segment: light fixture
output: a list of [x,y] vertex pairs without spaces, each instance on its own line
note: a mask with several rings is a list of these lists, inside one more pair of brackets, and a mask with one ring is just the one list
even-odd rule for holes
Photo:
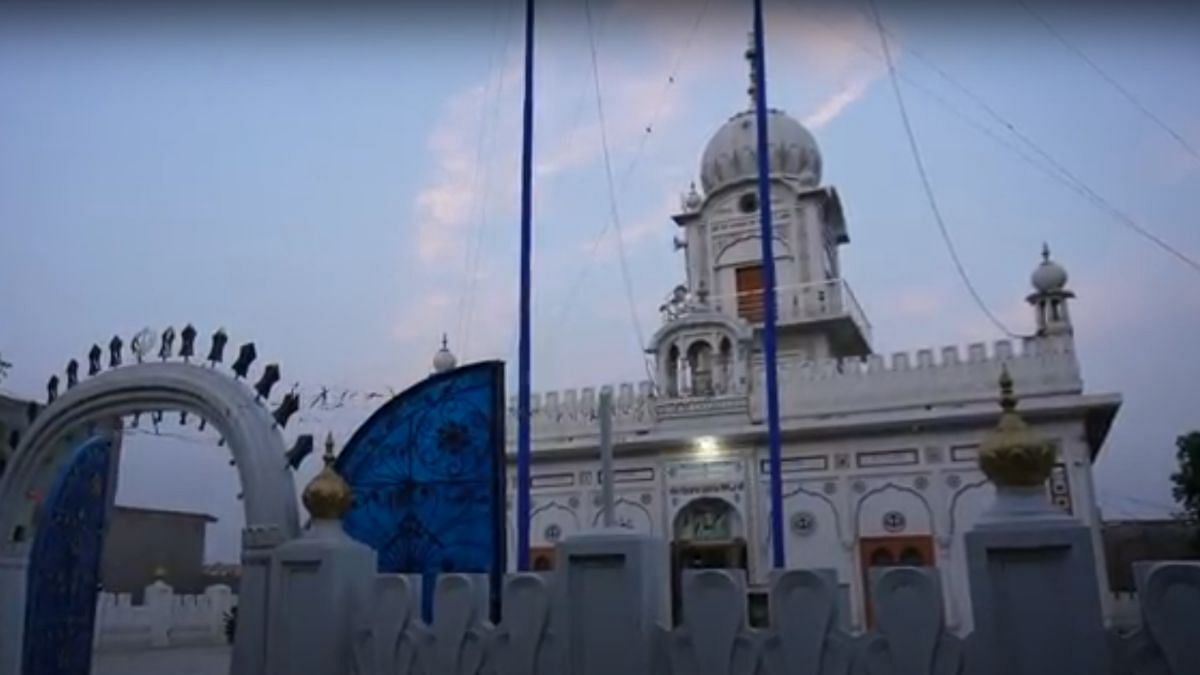
[[695,447],[697,455],[701,458],[706,459],[714,458],[718,455],[720,450],[718,440],[712,436],[703,436],[695,439]]

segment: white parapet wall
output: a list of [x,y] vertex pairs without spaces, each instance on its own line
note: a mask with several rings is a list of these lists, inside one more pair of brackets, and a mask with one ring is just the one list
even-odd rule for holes
[[[1023,398],[1081,393],[1083,385],[1076,355],[1058,343],[1032,338],[1017,341],[1005,340],[967,345],[965,351],[956,346],[896,353],[888,357],[876,353],[864,358],[808,360],[791,355],[781,355],[777,365],[781,412],[785,424],[813,417],[834,417],[994,400],[1001,367],[1006,365],[1017,384],[1017,394]],[[765,413],[762,393],[765,380],[761,355],[751,359],[749,390],[714,396],[663,397],[650,382],[626,383],[531,395],[531,422],[533,439],[547,449],[582,442],[596,442],[599,390],[608,389],[614,392],[613,427],[618,439],[665,433],[672,419],[689,416],[709,419],[718,415],[726,426],[761,422]],[[510,445],[516,437],[516,397],[509,399],[507,426]]]
[[228,586],[216,585],[208,587],[203,594],[193,595],[175,594],[171,587],[160,581],[146,587],[143,604],[133,604],[129,594],[101,593],[97,599],[97,611],[95,623],[95,648],[100,651],[202,645],[217,645],[226,643],[225,618],[237,604],[237,598]]

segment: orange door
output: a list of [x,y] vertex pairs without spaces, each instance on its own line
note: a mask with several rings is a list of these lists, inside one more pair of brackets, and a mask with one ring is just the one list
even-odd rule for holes
[[762,294],[764,283],[762,266],[750,266],[736,269],[737,304],[739,316],[753,322],[761,322],[764,318],[764,304]]
[[530,562],[531,570],[536,572],[545,571],[551,571],[555,568],[556,560],[556,549],[552,546],[547,546],[543,547],[531,547],[530,552]]
[[914,567],[935,566],[933,539],[930,535],[882,537],[860,539],[860,550],[867,628],[873,627],[873,611],[871,597],[870,569],[874,567],[891,567],[895,566]]

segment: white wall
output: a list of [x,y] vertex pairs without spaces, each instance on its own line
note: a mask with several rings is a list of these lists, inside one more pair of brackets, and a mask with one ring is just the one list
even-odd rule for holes
[[238,602],[229,587],[222,585],[209,586],[201,595],[176,595],[171,587],[161,582],[156,582],[145,589],[144,604],[133,605],[129,594],[102,593],[98,596],[95,626],[95,645],[97,650],[135,649],[156,648],[190,645],[216,645],[226,643],[224,628],[225,616]]

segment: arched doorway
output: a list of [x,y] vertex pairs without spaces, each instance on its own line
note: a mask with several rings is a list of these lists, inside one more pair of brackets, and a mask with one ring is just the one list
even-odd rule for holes
[[671,549],[672,561],[672,588],[674,621],[677,625],[682,620],[680,590],[684,570],[703,569],[747,569],[746,544],[742,519],[736,508],[728,500],[712,497],[702,497],[686,503],[676,514],[673,520]]
[[248,386],[216,370],[191,364],[162,362],[131,365],[104,372],[79,383],[43,409],[25,435],[0,479],[0,596],[6,600],[0,604],[0,675],[20,675],[25,640],[37,637],[25,634],[25,616],[30,557],[39,533],[31,494],[44,494],[68,464],[72,455],[61,452],[61,440],[71,433],[145,410],[185,411],[205,418],[222,434],[238,468],[245,511],[238,631],[231,672],[236,675],[262,672],[265,657],[269,562],[272,549],[299,534],[295,481],[286,460],[283,440],[265,406],[257,400]]

